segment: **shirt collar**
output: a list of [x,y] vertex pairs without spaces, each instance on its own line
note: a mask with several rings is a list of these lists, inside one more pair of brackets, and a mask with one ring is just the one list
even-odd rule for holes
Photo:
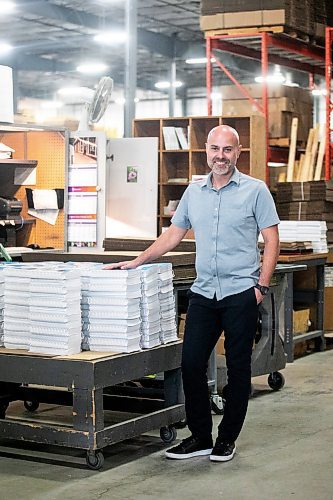
[[[239,185],[240,181],[241,172],[235,167],[234,171],[227,185],[231,183],[232,182],[236,184],[237,185]],[[213,188],[212,183],[212,171],[202,183],[201,187],[207,187],[212,189]]]

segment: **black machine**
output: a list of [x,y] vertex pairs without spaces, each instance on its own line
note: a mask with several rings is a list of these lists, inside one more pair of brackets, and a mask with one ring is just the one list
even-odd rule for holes
[[22,224],[22,218],[20,214],[22,207],[22,202],[14,198],[8,198],[0,195],[0,242],[5,246],[16,246],[16,232],[17,226]]

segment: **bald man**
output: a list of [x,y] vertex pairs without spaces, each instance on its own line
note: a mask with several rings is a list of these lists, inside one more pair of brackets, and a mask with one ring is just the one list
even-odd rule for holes
[[[238,132],[229,126],[223,125],[213,128],[208,134],[206,146],[207,163],[211,172],[206,180],[193,183],[188,186],[171,221],[170,227],[146,250],[133,260],[107,266],[108,269],[130,269],[153,260],[176,247],[190,228],[194,229],[196,244],[196,267],[197,277],[189,292],[189,304],[185,328],[182,361],[182,371],[187,421],[191,435],[165,453],[169,459],[186,459],[208,455],[211,461],[224,462],[233,459],[236,449],[236,441],[241,431],[246,415],[251,383],[251,361],[252,347],[257,328],[258,306],[269,289],[270,279],[274,271],[279,253],[278,218],[272,197],[264,182],[239,172],[236,166],[241,150]],[[210,355],[223,330],[225,339],[225,351],[228,374],[228,387],[223,417],[213,446],[212,432],[213,428],[207,377],[207,368]],[[260,231],[263,237],[265,245],[261,268],[257,242]]]

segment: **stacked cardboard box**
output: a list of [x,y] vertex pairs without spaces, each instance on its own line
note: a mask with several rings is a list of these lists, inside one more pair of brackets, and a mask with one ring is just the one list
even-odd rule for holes
[[[273,84],[268,86],[269,108],[269,137],[274,138],[289,137],[291,128],[292,118],[297,116],[298,120],[298,127],[297,140],[306,142],[308,136],[308,132],[313,123],[313,117],[312,113],[313,107],[311,93],[306,89]],[[230,85],[220,87],[222,98],[222,110],[221,115],[226,116],[239,115],[260,114],[260,112],[240,91],[236,86]],[[262,91],[262,84],[245,85],[245,87],[252,97],[256,99],[261,103]]]
[[[219,0],[202,0],[201,5],[201,29],[205,31],[219,29],[230,29],[248,27],[272,26],[281,25],[309,35],[314,35],[316,30],[316,22],[321,23],[325,22],[326,17],[319,5],[315,10],[315,0],[304,0],[302,3],[297,0],[235,0],[231,1],[227,0],[223,1]],[[318,16],[318,21],[316,18],[316,13]]]
[[276,204],[278,213],[281,220],[317,220],[326,221],[327,227],[327,243],[333,243],[333,181],[311,181],[307,182],[297,182],[277,183]]

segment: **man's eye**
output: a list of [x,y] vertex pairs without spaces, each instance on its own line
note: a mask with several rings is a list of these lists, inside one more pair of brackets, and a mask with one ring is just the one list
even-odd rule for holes
[[229,153],[233,150],[231,148],[227,148],[223,150],[227,153]]

